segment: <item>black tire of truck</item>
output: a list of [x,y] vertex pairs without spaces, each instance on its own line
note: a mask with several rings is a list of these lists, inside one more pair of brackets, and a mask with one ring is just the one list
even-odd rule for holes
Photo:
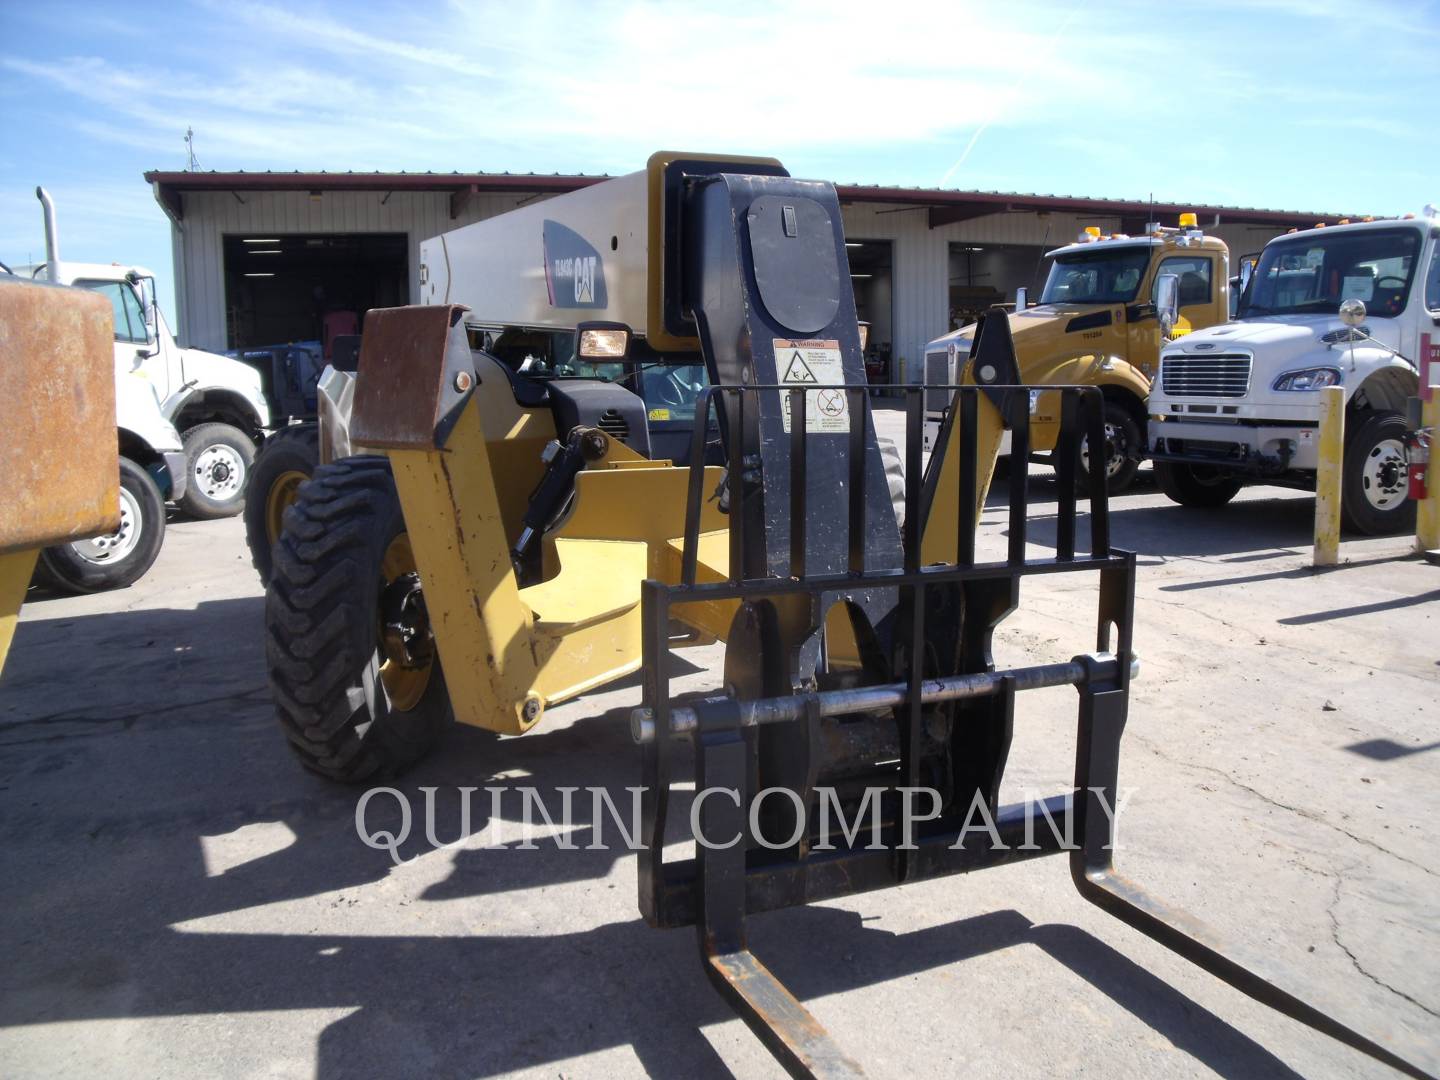
[[[1133,483],[1140,464],[1139,456],[1144,439],[1140,426],[1126,407],[1119,402],[1107,399],[1104,404],[1103,421],[1105,432],[1105,460],[1107,495],[1117,495],[1124,491]],[[1081,438],[1074,476],[1077,493],[1082,496],[1088,495],[1090,479],[1087,464],[1089,456],[1088,438]]]
[[[393,776],[425,756],[452,715],[444,678],[434,651],[399,502],[387,460],[382,457],[359,456],[320,466],[285,513],[284,529],[273,550],[274,562],[265,605],[267,666],[279,723],[293,751],[308,769],[344,783]],[[396,660],[395,632],[382,629],[402,625],[413,650]]]
[[1212,467],[1170,462],[1155,462],[1154,469],[1157,482],[1163,493],[1173,502],[1185,507],[1208,509],[1218,508],[1230,502],[1243,486],[1242,481],[1227,476]]
[[91,593],[128,587],[143,576],[153,564],[163,545],[166,522],[166,511],[163,497],[155,482],[145,470],[122,456],[119,460],[121,525],[114,533],[43,549],[37,561],[36,579],[63,592]]
[[316,423],[302,423],[281,429],[266,440],[253,462],[245,494],[244,517],[246,540],[252,563],[263,584],[268,584],[272,565],[272,548],[281,531],[284,510],[294,502],[301,484],[312,476],[319,465],[319,431]]
[[246,486],[255,456],[255,444],[245,432],[229,424],[213,422],[198,425],[184,432],[183,441],[188,477],[184,495],[178,502],[179,508],[191,518],[204,520],[232,517],[243,511]]
[[1347,431],[1342,468],[1342,519],[1348,530],[1368,535],[1391,535],[1415,531],[1416,504],[1407,498],[1408,472],[1404,439],[1408,428],[1404,418],[1399,412],[1377,410],[1347,418]]

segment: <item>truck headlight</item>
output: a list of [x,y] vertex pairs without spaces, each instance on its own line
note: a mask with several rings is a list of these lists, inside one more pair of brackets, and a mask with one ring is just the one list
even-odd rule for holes
[[1312,391],[1340,384],[1342,380],[1340,370],[1333,368],[1324,367],[1298,370],[1285,373],[1276,379],[1272,389],[1278,391]]

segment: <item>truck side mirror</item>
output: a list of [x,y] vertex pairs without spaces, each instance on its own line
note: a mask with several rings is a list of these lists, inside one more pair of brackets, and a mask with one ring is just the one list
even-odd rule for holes
[[1179,278],[1177,274],[1162,274],[1157,278],[1155,290],[1155,309],[1162,336],[1168,338],[1174,328],[1178,315],[1178,290]]

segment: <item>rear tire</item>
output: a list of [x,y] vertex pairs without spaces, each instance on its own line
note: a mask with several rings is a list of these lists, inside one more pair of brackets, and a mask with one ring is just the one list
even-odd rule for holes
[[214,519],[236,516],[244,507],[246,486],[255,456],[255,445],[244,431],[226,423],[204,423],[186,431],[183,437],[188,476],[184,494],[178,505],[189,516],[199,519]]
[[1347,436],[1342,466],[1342,516],[1347,529],[1369,535],[1385,535],[1413,532],[1416,519],[1416,504],[1407,498],[1408,475],[1407,456],[1404,441],[1407,425],[1402,415],[1391,410],[1357,414],[1355,428]]
[[[266,599],[267,662],[279,723],[291,746],[306,767],[329,778],[349,783],[398,773],[424,756],[451,715],[447,689],[429,630],[398,498],[386,459],[366,455],[320,466],[285,514],[284,528],[273,550],[274,563]],[[398,662],[382,639],[382,607],[392,621],[399,615],[414,629],[414,654],[429,657],[425,664]]]
[[284,511],[294,502],[301,484],[312,476],[319,465],[319,436],[317,423],[304,423],[284,428],[268,438],[254,459],[245,493],[244,516],[246,539],[252,563],[263,584],[268,584],[271,575],[273,546],[280,534]]
[[37,573],[41,580],[61,590],[74,593],[90,593],[127,587],[143,576],[154,562],[162,546],[166,523],[165,504],[159,489],[148,473],[133,461],[123,457],[119,459],[121,523],[116,532],[86,540],[53,546],[42,551],[37,564]]
[[1241,481],[1228,477],[1211,467],[1169,462],[1155,462],[1154,469],[1158,484],[1165,495],[1173,502],[1190,508],[1217,508],[1230,502],[1243,486]]

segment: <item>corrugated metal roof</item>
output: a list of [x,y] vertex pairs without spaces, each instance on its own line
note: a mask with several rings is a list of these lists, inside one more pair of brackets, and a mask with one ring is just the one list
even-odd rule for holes
[[[1363,214],[1247,207],[1228,205],[990,190],[852,183],[836,185],[841,201],[911,205],[929,210],[932,225],[937,226],[995,213],[1057,211],[1129,218],[1170,217],[1186,210],[1231,222],[1273,225],[1311,225],[1323,221],[1331,224],[1343,217],[1358,218]],[[446,192],[458,197],[479,192],[524,191],[559,194],[609,180],[610,174],[559,173],[465,172],[245,171],[145,172],[145,180],[155,186],[157,196],[176,218],[183,216],[183,193],[203,191],[274,191],[317,190]]]

